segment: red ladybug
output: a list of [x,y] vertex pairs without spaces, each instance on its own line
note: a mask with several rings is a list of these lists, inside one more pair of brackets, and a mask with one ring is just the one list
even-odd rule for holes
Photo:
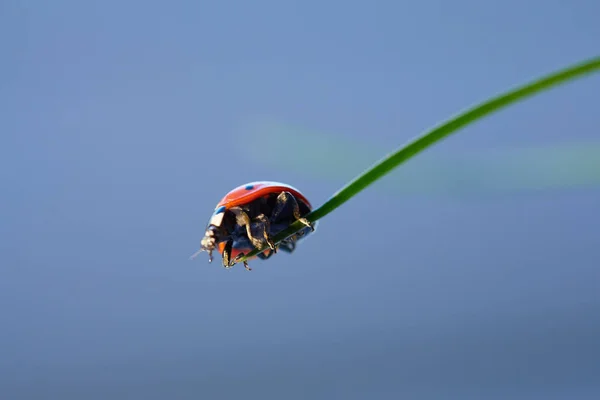
[[[261,259],[268,259],[280,249],[289,253],[293,252],[298,240],[314,231],[316,225],[311,223],[304,217],[312,210],[311,204],[301,192],[291,186],[276,182],[261,181],[246,184],[233,189],[218,203],[208,224],[198,252],[207,251],[211,263],[213,250],[217,250],[222,256],[222,263],[225,268],[229,268],[245,254],[257,248],[269,247],[256,256]],[[307,227],[299,232],[285,239],[275,246],[271,238],[279,232],[285,229],[296,220],[300,221]],[[244,261],[245,269],[250,270],[246,261]]]

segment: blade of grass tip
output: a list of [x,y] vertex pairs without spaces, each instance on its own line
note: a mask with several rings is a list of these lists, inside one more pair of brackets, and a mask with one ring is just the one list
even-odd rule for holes
[[[510,105],[516,103],[543,91],[591,73],[600,70],[600,56],[598,56],[570,66],[547,75],[515,88],[468,109],[434,128],[428,131],[379,161],[358,176],[338,191],[320,207],[306,216],[310,222],[314,222],[329,214],[370,185],[406,161],[462,128]],[[288,228],[274,236],[272,240],[277,243],[302,229],[303,225],[297,221]],[[264,250],[265,249],[255,249],[236,262],[242,262]]]

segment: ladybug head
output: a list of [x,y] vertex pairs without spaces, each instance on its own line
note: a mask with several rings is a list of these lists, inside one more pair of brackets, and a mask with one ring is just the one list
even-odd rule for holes
[[219,234],[219,228],[211,224],[207,229],[204,236],[201,241],[201,246],[199,250],[190,257],[190,259],[194,259],[202,252],[206,251],[209,255],[209,262],[212,262],[213,257],[212,253],[215,249],[217,245]]
[[215,248],[217,243],[219,230],[217,226],[211,224],[207,229],[204,236],[201,241],[201,251],[207,251],[209,254],[210,261],[212,261],[212,252]]
[[211,218],[209,222],[206,230],[204,236],[201,241],[201,248],[196,253],[191,256],[191,258],[195,258],[198,254],[204,251],[208,252],[209,256],[209,262],[213,261],[212,260],[212,252],[216,247],[221,238],[223,229],[222,227],[223,221],[225,214],[225,207],[220,206],[216,209]]

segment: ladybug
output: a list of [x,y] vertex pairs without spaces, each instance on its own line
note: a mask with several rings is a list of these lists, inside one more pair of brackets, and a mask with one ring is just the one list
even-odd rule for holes
[[[199,253],[205,251],[209,253],[209,262],[213,260],[212,253],[215,249],[222,255],[222,263],[225,268],[230,268],[243,256],[254,249],[267,247],[264,251],[252,258],[268,259],[280,249],[288,253],[293,253],[297,241],[315,230],[315,224],[309,222],[305,217],[313,209],[310,203],[300,191],[289,185],[277,182],[261,181],[244,184],[227,193],[217,205],[207,225],[205,233],[201,243],[201,248],[193,257]],[[276,246],[271,238],[298,220],[304,224],[305,228],[282,241]],[[248,263],[244,261],[245,269],[250,270]]]

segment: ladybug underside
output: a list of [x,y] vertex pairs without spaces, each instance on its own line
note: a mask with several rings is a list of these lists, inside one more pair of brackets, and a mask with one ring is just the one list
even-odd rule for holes
[[[209,261],[212,261],[212,251],[218,249],[222,256],[222,263],[225,268],[230,268],[245,254],[256,248],[263,248],[269,246],[266,250],[258,254],[258,258],[267,259],[280,249],[289,253],[294,251],[297,239],[314,230],[313,225],[303,217],[310,212],[310,208],[302,201],[298,201],[290,192],[285,191],[278,193],[272,193],[238,206],[228,208],[224,208],[222,218],[215,218],[219,210],[213,216],[202,241],[202,250],[209,252]],[[305,224],[306,228],[292,236],[287,238],[275,246],[271,238],[281,231],[285,229],[298,219]],[[245,269],[250,269],[247,264],[244,260]]]

